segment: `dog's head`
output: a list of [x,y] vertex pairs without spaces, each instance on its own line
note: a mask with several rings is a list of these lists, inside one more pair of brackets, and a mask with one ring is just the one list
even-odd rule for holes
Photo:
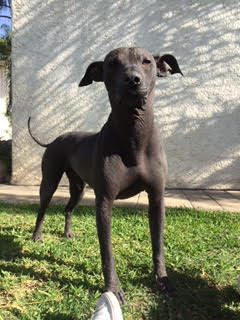
[[105,57],[104,61],[99,61],[91,63],[88,67],[84,76],[79,85],[80,86],[85,86],[90,84],[94,81],[98,82],[103,81],[109,94],[111,103],[118,103],[122,101],[137,104],[143,104],[153,90],[155,83],[156,77],[161,77],[176,73],[182,74],[175,57],[169,54],[166,54],[162,56],[154,56],[146,50],[141,48],[119,48],[112,51]]

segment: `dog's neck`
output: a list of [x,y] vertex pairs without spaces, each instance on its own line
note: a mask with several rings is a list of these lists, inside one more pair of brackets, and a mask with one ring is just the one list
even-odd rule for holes
[[138,152],[145,149],[148,144],[150,139],[152,135],[154,122],[153,107],[153,92],[146,98],[145,102],[138,105],[131,104],[127,104],[127,102],[121,102],[117,105],[112,106],[112,111],[110,115],[108,120],[114,132],[117,136],[121,144],[129,151],[134,151]]

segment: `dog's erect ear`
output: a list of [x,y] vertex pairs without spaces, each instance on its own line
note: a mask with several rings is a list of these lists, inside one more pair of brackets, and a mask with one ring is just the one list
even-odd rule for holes
[[94,81],[99,82],[103,81],[103,61],[96,61],[98,62],[94,62],[89,65],[84,76],[80,82],[79,85],[79,87],[86,86],[90,84]]
[[183,77],[183,74],[180,68],[176,59],[173,55],[167,54],[162,55],[164,56],[155,55],[154,57],[157,67],[157,76],[160,77],[164,77],[168,76],[169,72],[171,74],[180,73]]

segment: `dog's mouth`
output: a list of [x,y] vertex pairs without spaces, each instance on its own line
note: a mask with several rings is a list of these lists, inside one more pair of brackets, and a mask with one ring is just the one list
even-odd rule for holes
[[148,96],[148,92],[146,88],[147,87],[139,86],[127,86],[129,87],[125,88],[125,96],[128,100],[130,104],[130,106],[134,109],[140,109],[144,110],[144,106],[146,103]]
[[131,101],[131,103],[130,103],[134,110],[135,109],[140,109],[144,110],[144,105],[146,104],[148,96],[148,94],[147,90],[141,89],[137,89],[131,88],[127,90],[129,101]]
[[138,98],[142,99],[147,98],[148,92],[146,88],[145,87],[133,86],[128,86],[126,90],[127,93],[134,98]]

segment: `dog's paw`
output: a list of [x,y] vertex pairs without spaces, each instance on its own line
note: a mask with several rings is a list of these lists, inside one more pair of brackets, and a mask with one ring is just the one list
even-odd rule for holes
[[40,241],[42,241],[42,233],[40,232],[34,232],[32,236],[32,240],[35,242]]
[[120,305],[124,305],[126,302],[124,294],[122,290],[121,289],[120,287],[119,290],[113,293],[116,295],[116,296],[120,304]]
[[156,276],[156,279],[158,288],[160,292],[166,294],[171,297],[175,297],[177,294],[176,289],[172,284],[170,280],[169,280],[167,276],[161,277],[160,278],[157,274]]
[[73,238],[71,239],[75,238],[75,236],[71,230],[66,231],[64,233],[64,237],[69,238]]
[[118,300],[120,305],[124,305],[126,302],[125,298],[124,293],[120,287],[116,287],[112,288],[107,288],[106,291],[110,291],[114,293]]

